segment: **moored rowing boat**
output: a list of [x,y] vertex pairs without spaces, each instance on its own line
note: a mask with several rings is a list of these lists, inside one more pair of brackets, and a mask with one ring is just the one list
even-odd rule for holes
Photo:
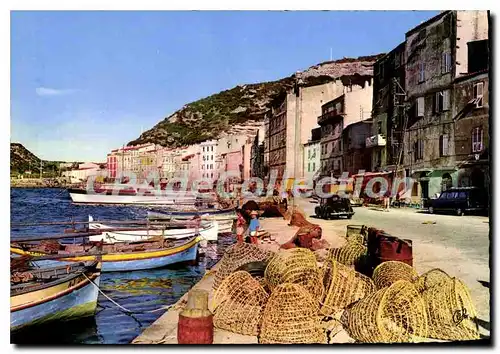
[[89,216],[89,230],[94,231],[100,231],[101,234],[88,237],[90,241],[103,241],[107,243],[124,242],[133,242],[145,240],[152,237],[161,236],[170,239],[184,239],[199,235],[203,239],[207,241],[217,241],[219,230],[219,223],[215,221],[204,222],[200,223],[200,227],[195,227],[184,222],[180,221],[167,226],[157,225],[153,228],[140,229],[136,230],[130,228],[123,231],[118,230],[113,226],[95,222],[91,216]]
[[25,270],[20,274],[28,274],[29,282],[19,282],[13,285],[11,280],[10,310],[11,314],[10,329],[14,331],[30,326],[53,321],[66,321],[94,315],[97,306],[98,290],[100,278],[100,269],[97,262],[89,262],[85,264],[75,264],[71,267],[61,266],[49,269],[33,269]]
[[[142,270],[160,268],[172,264],[195,261],[197,257],[198,248],[201,237],[194,237],[187,240],[172,241],[162,240],[127,243],[103,244],[100,249],[95,243],[87,245],[55,245],[59,248],[56,252],[51,253],[42,248],[39,244],[29,244],[25,243],[21,244],[13,242],[10,248],[11,253],[19,255],[27,255],[35,257],[42,257],[43,259],[35,259],[33,262],[42,267],[89,261],[99,259],[102,265],[102,272],[127,271]],[[88,251],[94,249],[94,253]]]

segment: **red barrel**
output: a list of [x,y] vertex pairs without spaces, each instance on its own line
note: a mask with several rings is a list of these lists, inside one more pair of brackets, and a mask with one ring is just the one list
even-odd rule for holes
[[214,331],[213,328],[213,314],[208,309],[208,292],[204,290],[193,290],[188,293],[188,297],[186,307],[179,315],[177,338],[178,344],[212,344]]
[[179,317],[177,339],[179,344],[213,344],[213,315],[202,317],[187,317],[180,314]]

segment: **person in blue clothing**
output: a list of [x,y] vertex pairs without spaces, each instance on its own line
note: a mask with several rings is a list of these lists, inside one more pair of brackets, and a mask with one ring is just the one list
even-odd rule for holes
[[249,224],[250,242],[250,243],[254,244],[258,244],[258,237],[265,233],[264,231],[260,230],[260,223],[257,217],[258,216],[258,212],[254,210],[250,213],[251,219]]

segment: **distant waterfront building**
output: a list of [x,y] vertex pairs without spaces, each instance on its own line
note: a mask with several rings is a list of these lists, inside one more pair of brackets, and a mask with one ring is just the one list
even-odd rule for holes
[[303,178],[304,176],[311,184],[316,174],[320,169],[321,156],[320,155],[321,128],[316,128],[311,130],[311,138],[308,142],[304,144],[304,164],[303,168],[304,172]]
[[84,163],[79,165],[77,169],[73,169],[68,171],[64,171],[62,175],[69,180],[70,183],[79,183],[87,181],[88,178],[92,176],[99,177],[103,178],[107,176],[106,163]]
[[201,155],[200,165],[201,167],[201,178],[207,178],[213,180],[217,180],[218,176],[217,177],[217,172],[215,160],[217,152],[217,140],[209,140],[211,141],[206,141],[199,144],[200,151],[199,152]]

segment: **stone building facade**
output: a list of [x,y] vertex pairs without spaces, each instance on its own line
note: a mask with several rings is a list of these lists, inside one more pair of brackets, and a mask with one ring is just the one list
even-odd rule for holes
[[366,148],[366,141],[370,136],[372,132],[372,120],[368,119],[360,122],[352,123],[343,130],[342,137],[342,144],[344,148],[343,161],[343,172],[347,172],[351,176],[360,172],[360,170],[367,171],[371,171],[371,151]]
[[458,185],[458,170],[456,160],[453,114],[453,85],[455,80],[468,72],[468,42],[488,38],[488,11],[444,11],[406,33],[405,55],[406,61],[406,69],[405,78],[408,108],[408,122],[404,140],[405,148],[404,164],[408,175],[416,179],[415,194],[421,198],[429,198],[452,186]]
[[372,115],[373,121],[371,134],[369,138],[366,142],[366,148],[371,150],[371,171],[391,171],[395,169],[397,164],[402,162],[402,157],[401,155],[403,140],[405,85],[405,43],[402,43],[386,55],[378,60],[374,65],[374,73]]
[[250,157],[250,177],[258,177],[262,179],[264,178],[264,128],[258,130],[252,142]]
[[455,150],[458,170],[457,173],[457,184],[460,186],[473,186],[484,188],[488,196],[490,192],[489,146],[489,74],[487,69],[461,77],[455,80],[453,98],[455,103],[452,111],[454,119],[454,126],[455,130],[454,139]]
[[269,171],[275,170],[277,174],[277,178],[281,180],[283,177],[285,171],[286,159],[286,152],[287,143],[286,145],[287,129],[287,99],[280,100],[272,108],[269,116],[268,131],[265,144],[266,153],[268,156],[268,167]]

